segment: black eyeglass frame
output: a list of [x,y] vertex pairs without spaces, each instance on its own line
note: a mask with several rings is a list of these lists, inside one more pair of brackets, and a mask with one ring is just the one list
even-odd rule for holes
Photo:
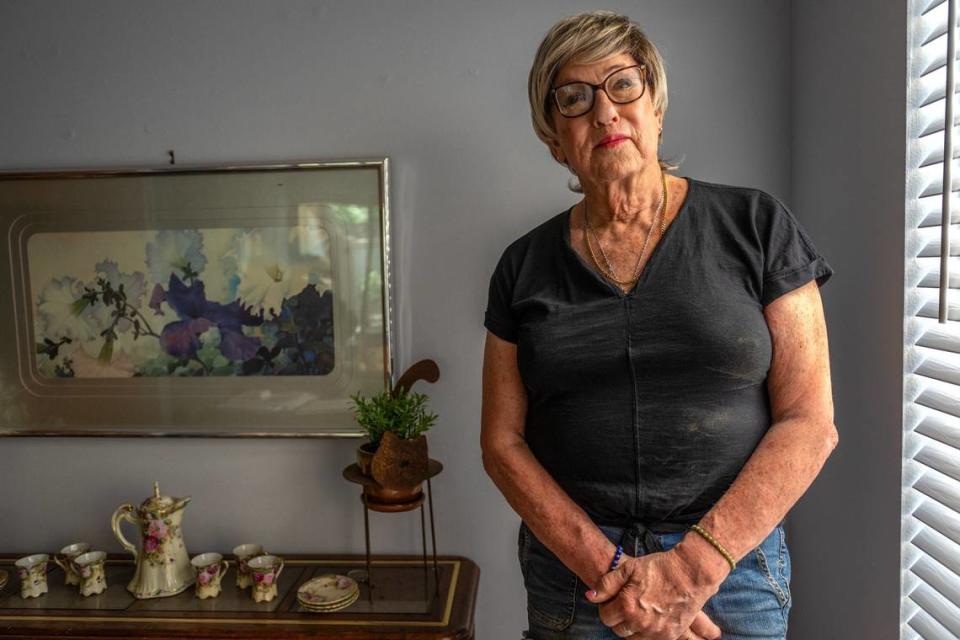
[[[643,97],[647,85],[646,68],[646,64],[637,64],[619,68],[613,71],[604,78],[599,84],[595,84],[579,80],[566,83],[550,89],[549,94],[560,115],[566,118],[576,118],[588,114],[593,108],[595,104],[596,94],[598,90],[602,90],[613,103],[618,104],[629,104]],[[640,94],[635,98],[621,102],[614,99],[607,90],[605,86],[608,80],[613,76],[627,69],[633,68],[640,68],[642,72],[641,76],[642,88]],[[568,115],[564,114],[557,97],[557,90],[575,84],[588,85],[592,90],[590,106],[583,113],[575,115]]]

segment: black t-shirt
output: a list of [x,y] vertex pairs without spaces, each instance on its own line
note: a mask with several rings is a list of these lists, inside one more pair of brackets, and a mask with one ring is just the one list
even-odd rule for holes
[[655,531],[678,531],[698,522],[730,486],[772,423],[766,381],[771,361],[771,339],[762,308],[779,296],[814,279],[822,286],[834,272],[789,211],[777,198],[757,189],[733,187],[689,179],[689,190],[682,207],[653,251],[632,291],[625,293],[600,275],[570,246],[569,209],[544,222],[506,247],[491,278],[484,326],[498,337],[517,344],[518,367],[529,399],[524,436],[532,453],[558,483],[598,524],[621,526],[640,521]]

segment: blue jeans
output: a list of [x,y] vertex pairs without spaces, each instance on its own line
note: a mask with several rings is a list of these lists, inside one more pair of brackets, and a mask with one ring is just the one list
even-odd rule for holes
[[[728,575],[716,594],[706,602],[703,611],[721,630],[723,640],[785,640],[789,610],[792,603],[789,587],[791,570],[790,557],[781,522],[760,545],[737,562],[736,570]],[[527,596],[528,628],[522,637],[532,640],[618,640],[619,636],[600,621],[598,605],[586,600],[584,583],[571,571],[521,523],[518,538],[518,555]],[[684,532],[659,534],[646,531],[644,527],[637,525],[630,527],[599,526],[611,542],[623,545],[624,553],[638,557],[650,552],[650,548],[668,550],[682,539]]]

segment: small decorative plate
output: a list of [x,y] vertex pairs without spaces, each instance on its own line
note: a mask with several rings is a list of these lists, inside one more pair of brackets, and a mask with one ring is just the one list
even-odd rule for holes
[[351,597],[342,603],[332,606],[311,606],[307,605],[302,602],[298,602],[298,603],[302,610],[317,613],[331,613],[346,609],[359,599],[359,591]]
[[337,574],[325,574],[309,580],[300,586],[297,593],[298,602],[308,608],[319,607],[325,608],[342,604],[351,598],[359,594],[359,588],[355,580],[349,577]]

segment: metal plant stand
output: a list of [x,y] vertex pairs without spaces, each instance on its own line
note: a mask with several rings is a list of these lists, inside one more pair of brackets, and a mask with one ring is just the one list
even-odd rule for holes
[[355,462],[344,469],[343,476],[347,481],[365,486],[360,498],[364,505],[364,519],[366,562],[366,581],[368,585],[368,600],[372,602],[372,592],[374,587],[371,569],[371,555],[369,511],[385,513],[395,513],[411,511],[419,507],[420,513],[422,540],[422,550],[425,592],[428,582],[429,568],[427,549],[425,517],[423,505],[426,497],[429,510],[435,590],[434,595],[438,597],[440,593],[440,573],[437,561],[437,553],[431,479],[442,471],[443,467],[439,461],[430,458],[428,466],[428,474],[425,480],[427,485],[426,496],[423,491],[412,501],[400,503],[383,503],[369,499],[366,486],[379,487],[375,479],[363,473]]

